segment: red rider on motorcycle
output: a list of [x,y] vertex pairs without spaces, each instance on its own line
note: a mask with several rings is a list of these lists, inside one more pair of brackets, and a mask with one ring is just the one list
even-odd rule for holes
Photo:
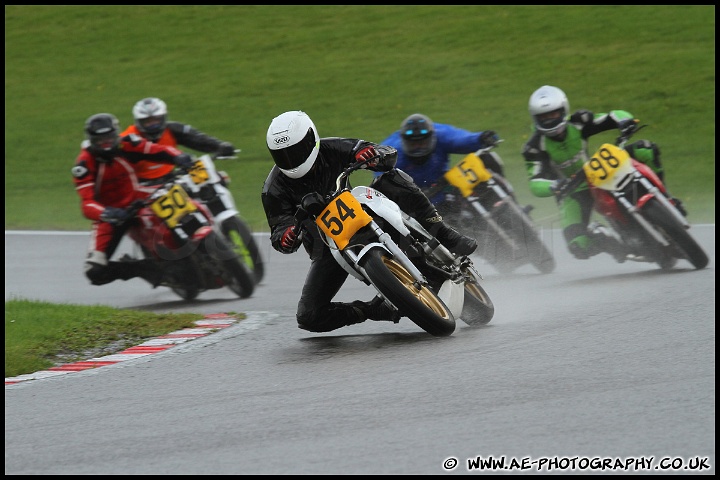
[[101,113],[90,116],[85,123],[86,139],[71,171],[77,192],[80,197],[83,216],[93,221],[91,239],[84,272],[93,285],[103,285],[119,279],[126,280],[140,276],[156,287],[162,279],[162,273],[148,260],[129,262],[109,261],[118,246],[130,223],[127,208],[136,200],[145,198],[152,192],[153,188],[140,186],[133,164],[142,159],[149,158],[162,163],[188,169],[194,164],[191,156],[175,148],[151,143],[136,135],[120,136],[119,122],[113,114]]

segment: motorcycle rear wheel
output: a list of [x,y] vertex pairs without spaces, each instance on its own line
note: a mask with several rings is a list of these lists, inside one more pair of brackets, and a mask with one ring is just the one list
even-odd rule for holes
[[[655,198],[648,200],[643,210],[649,221],[663,232],[665,237],[671,242],[675,250],[678,250],[680,255],[691,263],[695,269],[704,269],[710,261],[706,253],[680,222],[664,208]],[[664,258],[658,262],[662,269],[666,269],[667,259]]]
[[361,261],[361,265],[376,288],[392,303],[397,307],[402,315],[407,317],[417,325],[431,335],[440,337],[452,335],[456,327],[455,318],[445,303],[427,286],[418,286],[414,279],[404,266],[395,260],[388,252],[380,248],[373,248],[365,254]]
[[257,243],[248,226],[239,217],[230,217],[221,223],[221,229],[224,235],[231,244],[241,261],[245,263],[252,272],[256,283],[260,283],[264,277],[264,263]]

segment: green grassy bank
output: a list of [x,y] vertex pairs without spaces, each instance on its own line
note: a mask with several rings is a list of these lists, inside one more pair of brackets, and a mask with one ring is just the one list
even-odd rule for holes
[[303,109],[312,116],[322,136],[354,136],[381,142],[410,113],[423,112],[437,122],[450,123],[472,130],[495,129],[505,140],[498,150],[522,202],[534,204],[537,221],[556,220],[554,201],[530,197],[519,149],[529,133],[528,98],[542,84],[558,85],[568,94],[572,108],[587,108],[598,112],[622,107],[650,125],[644,135],[661,145],[670,190],[685,201],[692,222],[714,222],[715,64],[714,6],[114,6],[6,6],[5,229],[86,230],[90,223],[81,216],[69,173],[83,137],[83,123],[90,114],[107,111],[116,114],[124,126],[132,122],[131,107],[144,96],[159,96],[167,102],[171,118],[189,123],[242,149],[239,159],[221,164],[233,178],[230,186],[243,215],[257,232],[267,229],[259,198],[260,188],[272,164],[265,146],[265,133],[272,118],[286,110]]

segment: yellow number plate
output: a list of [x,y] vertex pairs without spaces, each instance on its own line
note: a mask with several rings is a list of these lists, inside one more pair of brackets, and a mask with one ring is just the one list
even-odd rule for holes
[[486,168],[483,161],[472,152],[465,157],[455,166],[443,175],[449,183],[459,189],[464,197],[472,195],[474,188],[479,184],[487,181],[493,176]]
[[628,152],[612,144],[603,144],[591,158],[583,167],[589,184],[602,188],[611,184],[617,175],[624,174],[631,161]]
[[195,184],[201,184],[208,180],[209,176],[206,168],[201,160],[197,160],[193,166],[188,173]]
[[316,219],[316,223],[322,231],[332,238],[340,250],[344,249],[348,244],[351,238],[358,230],[371,222],[371,217],[363,210],[361,205],[349,191],[345,191],[330,202],[330,203],[321,213]]
[[188,195],[184,189],[178,185],[174,185],[168,192],[158,198],[152,203],[151,207],[154,213],[164,221],[169,228],[175,228],[181,219],[188,214],[197,210],[196,206],[190,199]]

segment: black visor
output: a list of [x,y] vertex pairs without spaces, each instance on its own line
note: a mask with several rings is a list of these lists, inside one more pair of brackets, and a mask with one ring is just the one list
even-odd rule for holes
[[561,124],[564,120],[565,112],[564,108],[560,108],[543,114],[536,115],[536,120],[538,125],[543,128],[549,130],[554,128]]
[[277,150],[270,150],[272,156],[275,163],[280,169],[289,170],[295,169],[307,161],[316,145],[315,136],[315,132],[310,127],[305,137],[299,142],[293,145]]

